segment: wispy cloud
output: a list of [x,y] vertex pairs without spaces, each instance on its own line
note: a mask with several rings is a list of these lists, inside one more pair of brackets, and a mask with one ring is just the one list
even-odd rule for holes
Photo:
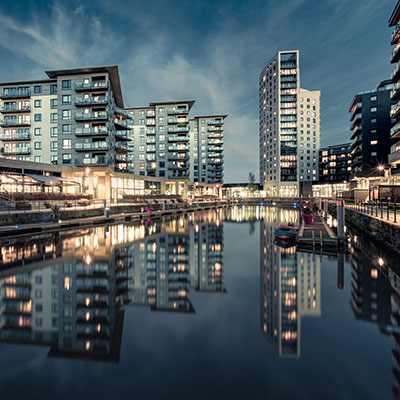
[[57,0],[44,12],[29,6],[24,14],[30,16],[24,19],[0,11],[0,46],[6,50],[5,62],[0,63],[0,72],[5,80],[41,77],[46,69],[109,64],[119,64],[124,97],[126,105],[139,106],[155,100],[196,99],[193,114],[228,114],[225,131],[225,181],[245,181],[249,171],[258,172],[258,77],[262,68],[279,49],[301,49],[302,87],[322,90],[322,143],[333,143],[340,139],[347,140],[348,123],[347,106],[355,92],[364,84],[367,88],[378,83],[379,78],[376,73],[386,63],[381,43],[386,43],[389,51],[388,34],[384,31],[392,5],[390,0],[354,2],[343,0],[293,0],[283,3],[272,1],[262,2],[255,0],[250,2],[218,1],[194,3],[154,1],[150,13],[145,1],[130,1],[118,0],[80,3],[74,0],[66,5]]

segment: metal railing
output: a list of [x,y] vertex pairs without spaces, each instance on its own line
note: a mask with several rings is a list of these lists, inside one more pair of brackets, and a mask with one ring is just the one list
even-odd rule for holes
[[387,200],[378,200],[374,201],[362,202],[358,202],[350,203],[346,202],[346,207],[355,211],[368,215],[381,219],[395,223],[400,223],[400,205],[399,203]]

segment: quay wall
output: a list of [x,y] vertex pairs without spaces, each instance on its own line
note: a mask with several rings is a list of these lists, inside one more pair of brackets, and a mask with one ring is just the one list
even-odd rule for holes
[[[373,217],[350,209],[345,209],[345,223],[378,241],[396,252],[400,253],[400,227],[390,222],[381,220]],[[329,213],[335,216],[337,215],[336,209],[336,205],[329,203],[328,208]]]

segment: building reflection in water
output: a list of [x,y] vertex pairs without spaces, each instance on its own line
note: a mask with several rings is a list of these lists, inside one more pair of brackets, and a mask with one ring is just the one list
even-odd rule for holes
[[400,398],[400,277],[398,269],[398,260],[395,255],[383,254],[382,249],[361,236],[352,234],[350,248],[352,269],[351,296],[350,304],[354,313],[356,319],[376,324],[381,333],[386,335],[391,336],[393,345],[392,350],[392,356],[394,364],[392,371],[394,378],[394,383],[392,389],[396,398]]
[[305,316],[321,316],[321,270],[320,256],[313,254],[297,252],[296,247],[282,248],[274,242],[274,229],[278,225],[297,221],[298,215],[295,210],[283,210],[271,208],[264,212],[260,228],[260,319],[262,332],[276,350],[280,356],[300,357],[301,318]]
[[162,223],[153,223],[149,225],[118,225],[98,227],[53,235],[44,235],[31,238],[15,238],[1,242],[0,301],[0,341],[50,346],[49,357],[75,357],[118,362],[121,342],[125,305],[148,305],[153,310],[162,311],[195,312],[190,297],[190,289],[211,292],[225,292],[223,277],[223,232],[221,211],[212,211],[204,213],[191,214]]

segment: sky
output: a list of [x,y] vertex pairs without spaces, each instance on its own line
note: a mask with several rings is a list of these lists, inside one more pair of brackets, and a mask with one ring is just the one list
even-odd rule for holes
[[118,65],[125,105],[135,107],[146,106],[150,101],[197,100],[190,115],[228,114],[225,124],[225,182],[247,182],[250,170],[258,176],[258,81],[262,69],[279,50],[300,50],[300,86],[306,89],[321,91],[321,146],[349,142],[350,128],[348,107],[355,93],[362,90],[376,88],[380,81],[390,78],[391,30],[388,26],[388,20],[396,2],[392,0],[249,0],[245,1],[223,0],[146,0],[49,1],[37,0],[0,0],[0,81],[8,81],[46,78],[44,71],[53,69],[110,65]]

